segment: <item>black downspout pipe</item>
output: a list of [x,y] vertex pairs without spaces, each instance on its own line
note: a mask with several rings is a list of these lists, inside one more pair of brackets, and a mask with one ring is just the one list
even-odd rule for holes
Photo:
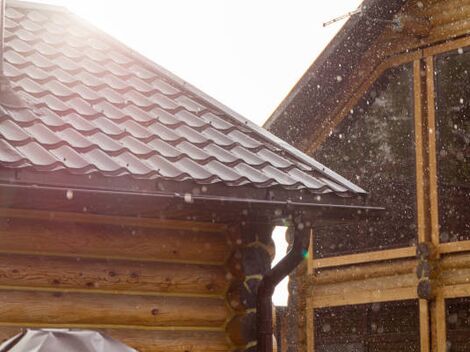
[[256,319],[257,349],[258,352],[272,352],[273,348],[272,333],[273,335],[272,306],[272,297],[275,288],[279,283],[284,278],[298,266],[303,261],[308,250],[310,239],[310,228],[299,225],[294,232],[294,238],[291,250],[288,253],[276,266],[268,271],[263,277],[258,288],[257,293],[256,311],[257,313]]

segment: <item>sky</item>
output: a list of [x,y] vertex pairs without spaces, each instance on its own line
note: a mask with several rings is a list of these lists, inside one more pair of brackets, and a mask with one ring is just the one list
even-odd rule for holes
[[[341,20],[325,28],[322,24],[356,9],[361,1],[355,0],[131,0],[35,0],[41,2],[63,6],[116,38],[255,123],[262,125],[345,22]],[[287,246],[284,240],[284,230],[279,228],[272,234],[277,246],[275,263],[284,256]],[[287,280],[277,287],[273,300],[276,305],[285,305],[287,301]]]

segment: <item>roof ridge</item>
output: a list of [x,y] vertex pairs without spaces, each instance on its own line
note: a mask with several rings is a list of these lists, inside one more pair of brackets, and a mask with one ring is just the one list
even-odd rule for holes
[[30,9],[45,10],[49,11],[62,12],[72,13],[68,8],[64,6],[56,5],[45,3],[34,2],[19,0],[6,0],[6,6],[10,7]]

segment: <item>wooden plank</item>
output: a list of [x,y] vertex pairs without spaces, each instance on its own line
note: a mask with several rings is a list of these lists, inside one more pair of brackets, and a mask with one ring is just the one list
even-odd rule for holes
[[421,75],[422,69],[421,64],[421,60],[415,60],[413,64],[413,82],[414,104],[415,138],[416,173],[416,185],[417,207],[417,216],[418,238],[419,243],[427,240],[426,236],[425,219],[425,203],[424,190],[425,186],[424,173],[424,155],[423,132],[423,111],[422,80]]
[[444,43],[427,48],[423,49],[423,53],[425,57],[441,54],[439,53],[449,52],[454,50],[458,50],[458,48],[463,48],[470,45],[470,37],[465,37],[457,39],[448,41]]
[[420,319],[419,317],[420,325],[420,352],[430,352],[430,338],[429,315],[429,306],[428,301],[423,299],[419,299],[419,309]]
[[417,299],[416,287],[410,288],[401,288],[385,290],[379,290],[365,291],[365,290],[354,295],[349,294],[336,295],[317,297],[312,296],[312,306],[316,308],[360,304],[380,302],[413,299]]
[[436,346],[436,352],[443,352],[447,351],[446,340],[446,321],[445,300],[442,295],[438,295],[435,301],[435,326],[436,342],[435,340]]
[[388,263],[370,263],[367,265],[353,265],[349,267],[345,267],[340,270],[336,268],[322,269],[314,275],[309,277],[310,285],[329,284],[327,283],[344,282],[354,280],[359,280],[367,278],[375,278],[393,275],[402,275],[412,273],[414,273],[417,265],[417,260],[413,259],[414,260],[407,260],[395,261]]
[[94,327],[127,326],[168,327],[220,327],[224,324],[228,313],[223,299],[211,298],[152,297],[146,296],[125,296],[54,292],[37,292],[0,290],[0,322],[5,324],[34,325],[41,324],[63,326],[68,324]]
[[131,226],[104,225],[54,221],[32,221],[15,218],[0,218],[0,252],[6,252],[32,254],[43,254],[79,257],[94,257],[124,259],[143,261],[157,261],[220,264],[224,262],[229,250],[226,236],[219,233],[187,230],[175,230],[146,228]]
[[417,277],[415,273],[409,273],[409,274],[370,278],[354,281],[341,282],[322,285],[312,285],[310,295],[318,298],[319,297],[335,295],[346,295],[354,296],[361,293],[363,291],[377,291],[398,288],[416,288],[418,281]]
[[443,256],[440,261],[440,266],[441,270],[452,270],[460,268],[470,268],[470,253],[455,253],[457,254]]
[[[98,330],[142,352],[227,352],[229,348],[224,332],[196,331],[148,331],[120,329],[103,329]],[[0,343],[5,340],[19,333],[22,329],[18,327],[2,327],[0,329]]]
[[404,247],[406,248],[391,249],[387,250],[367,252],[361,253],[342,256],[325,258],[313,260],[313,268],[317,269],[331,267],[348,265],[362,263],[374,262],[395,259],[415,257],[416,253],[416,247]]
[[438,252],[441,254],[451,253],[462,252],[470,251],[470,240],[465,240],[467,241],[460,241],[444,243],[440,243],[438,248]]
[[184,230],[187,229],[197,229],[198,231],[213,232],[223,232],[227,230],[227,225],[223,224],[218,224],[206,222],[188,221],[138,217],[113,216],[105,215],[100,215],[85,213],[64,212],[52,211],[32,210],[5,208],[0,208],[0,217],[39,220],[50,220],[79,223],[98,224],[107,224],[114,225],[143,227],[148,228]]
[[429,160],[429,176],[430,194],[431,216],[431,241],[434,246],[438,247],[440,242],[439,235],[438,204],[437,177],[436,135],[435,131],[436,127],[435,116],[434,78],[434,65],[432,57],[426,57],[426,77],[428,110],[428,138]]
[[[314,340],[315,336],[314,335],[315,329],[314,312],[313,307],[311,301],[311,299],[307,299],[306,308],[306,321],[307,319],[306,325],[307,347],[307,351],[314,351]],[[283,352],[285,351],[280,351]]]
[[465,283],[467,284],[461,284],[457,285],[447,286],[440,288],[441,295],[445,298],[455,298],[466,297],[470,297],[470,283]]
[[221,266],[166,263],[155,263],[114,260],[107,260],[83,258],[77,262],[76,258],[32,256],[0,254],[0,286],[11,286],[36,288],[75,289],[86,291],[105,292],[140,295],[145,294],[184,294],[189,295],[193,294],[206,295],[222,295],[227,287],[227,281],[225,277],[225,269]]

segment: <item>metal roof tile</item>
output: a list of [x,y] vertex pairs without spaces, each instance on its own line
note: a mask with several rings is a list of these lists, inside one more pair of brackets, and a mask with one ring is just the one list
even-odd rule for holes
[[18,154],[17,148],[10,145],[6,140],[2,139],[0,139],[0,165],[5,163],[8,164],[17,163],[25,159],[23,155],[19,153]]
[[99,116],[89,121],[91,122],[91,123],[104,133],[110,135],[121,135],[125,132],[124,131],[120,126],[109,119],[103,116]]
[[63,145],[58,148],[50,150],[50,153],[54,155],[54,157],[62,162],[67,168],[72,169],[81,169],[90,168],[93,166],[89,162],[85,160],[81,154],[77,152],[71,147],[67,145]]
[[168,83],[167,83],[161,79],[157,78],[150,82],[151,86],[155,88],[161,92],[166,95],[173,95],[178,94],[181,92],[179,90]]
[[16,82],[15,85],[20,87],[27,92],[34,95],[38,94],[39,96],[41,93],[45,93],[45,88],[34,81],[27,77],[24,78]]
[[108,101],[103,101],[93,105],[94,110],[98,112],[100,114],[104,115],[108,118],[112,119],[113,120],[122,120],[125,116],[126,115],[122,113],[120,109],[119,109]]
[[160,139],[155,138],[148,142],[147,145],[157,152],[163,156],[167,158],[177,158],[181,157],[181,152],[171,145],[167,143]]
[[126,103],[126,99],[121,95],[123,94],[118,94],[116,91],[106,86],[104,88],[99,91],[100,96],[108,101],[113,104],[124,104]]
[[33,11],[28,11],[28,13],[26,15],[28,18],[35,22],[44,22],[48,21],[49,18],[38,11],[32,10]]
[[11,167],[32,166],[40,171],[67,170],[79,176],[98,171],[105,176],[131,175],[131,177],[152,179],[159,176],[175,181],[190,180],[199,183],[224,183],[235,186],[248,184],[258,187],[281,186],[290,189],[308,188],[316,193],[354,191],[360,190],[316,162],[207,97],[202,93],[114,41],[65,12],[56,13],[45,9],[23,7],[18,11],[8,2],[5,25],[6,29],[5,72],[16,92],[29,108],[0,108],[0,162]]
[[91,123],[91,122],[84,118],[80,115],[76,113],[69,113],[71,114],[64,115],[62,118],[64,122],[69,124],[70,125],[75,129],[79,131],[88,132],[92,131],[99,130],[99,128]]
[[203,114],[202,113],[201,118],[202,118],[213,127],[216,129],[221,130],[225,130],[229,129],[233,127],[234,126],[211,112],[207,112]]
[[152,149],[146,144],[145,144],[132,136],[126,136],[119,140],[120,144],[125,148],[129,150],[133,153],[140,156],[148,156],[153,153],[155,153],[156,152]]
[[95,148],[83,154],[83,158],[90,164],[95,166],[99,170],[105,173],[117,174],[118,171],[124,171],[124,167],[121,165],[113,158],[101,150]]
[[257,148],[263,145],[258,141],[252,138],[236,129],[231,131],[226,135],[236,141],[240,144],[247,148]]
[[230,146],[234,145],[237,141],[229,138],[224,134],[212,128],[207,128],[201,132],[205,137],[213,141],[217,144],[221,146]]
[[155,93],[150,97],[151,101],[159,105],[161,108],[169,110],[173,110],[178,108],[178,104],[177,104],[172,100],[168,98],[160,93]]
[[236,161],[240,161],[242,160],[237,157],[231,153],[227,150],[215,144],[211,143],[203,147],[204,150],[211,155],[212,155],[218,160],[225,163],[232,163]]
[[200,161],[207,160],[212,157],[213,159],[213,156],[212,156],[203,150],[197,147],[193,144],[186,141],[184,141],[176,145],[176,149],[178,149],[181,153],[185,154],[191,158]]
[[198,113],[202,111],[207,109],[208,108],[198,103],[192,99],[185,95],[183,95],[174,99],[177,103],[185,108],[190,111]]
[[173,179],[177,179],[181,177],[185,172],[175,166],[174,162],[171,162],[160,156],[156,155],[146,160],[147,165],[157,172],[160,175],[166,178]]
[[97,132],[86,137],[88,141],[89,141],[93,144],[97,145],[101,150],[112,153],[117,152],[123,149],[123,145],[121,144],[117,141],[103,133],[99,132]]
[[60,164],[60,161],[56,159],[54,155],[53,155],[47,150],[39,144],[35,142],[31,142],[20,146],[16,146],[17,150],[29,160],[31,164],[37,166],[37,167],[52,166]]
[[179,110],[175,115],[177,118],[184,122],[191,127],[197,128],[206,126],[209,124],[197,116],[192,113],[185,110]]
[[37,123],[23,128],[37,141],[44,146],[57,145],[64,141],[60,138],[48,128],[44,125],[40,123]]
[[19,127],[17,124],[10,120],[2,120],[4,121],[0,121],[0,135],[1,135],[7,140],[11,142],[20,142],[24,143],[26,141],[30,140],[30,135],[25,132],[23,128]]
[[156,121],[156,117],[152,116],[149,112],[145,111],[138,107],[134,105],[129,105],[121,109],[123,113],[139,122],[146,123]]
[[67,101],[67,104],[72,108],[78,113],[82,115],[89,116],[97,115],[98,113],[99,112],[94,109],[93,109],[92,105],[80,97],[75,97]]
[[[58,81],[52,80],[47,82],[43,83],[42,88],[43,86],[42,91],[47,90],[51,93],[58,97],[68,98],[74,96],[72,95],[76,95],[76,92],[72,90],[60,82]],[[76,89],[74,86],[74,90]]]
[[90,148],[93,144],[92,142],[80,133],[70,128],[66,128],[66,129],[56,132],[57,135],[69,145],[77,150]]
[[3,58],[8,62],[14,65],[21,66],[29,64],[30,62],[28,61],[22,56],[17,53],[13,50],[6,48],[6,49],[3,54]]
[[135,137],[141,139],[145,139],[150,137],[153,136],[152,132],[148,130],[150,129],[145,128],[141,125],[133,120],[127,120],[121,123],[121,128],[128,132]]

